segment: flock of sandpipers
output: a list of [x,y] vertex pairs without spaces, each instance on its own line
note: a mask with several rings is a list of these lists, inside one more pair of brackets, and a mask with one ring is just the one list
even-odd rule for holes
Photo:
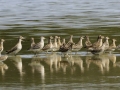
[[[80,37],[78,42],[76,43],[73,42],[73,35],[71,35],[69,40],[66,44],[65,38],[63,38],[62,43],[60,37],[56,36],[54,37],[50,36],[48,39],[48,43],[45,45],[44,43],[45,37],[41,36],[40,38],[40,42],[36,43],[35,44],[34,38],[31,38],[31,45],[29,49],[28,50],[28,51],[32,51],[36,55],[41,52],[43,52],[43,51],[47,53],[48,52],[61,52],[65,54],[69,52],[69,51],[72,52],[77,52],[81,50],[81,48],[85,48],[87,52],[91,52],[93,54],[101,54],[107,52],[113,52],[115,50],[120,48],[120,45],[116,46],[116,39],[112,39],[112,43],[113,44],[109,45],[109,37],[105,37],[101,35],[98,36],[96,42],[92,43],[91,42],[89,38],[89,36],[82,36]],[[18,43],[13,47],[9,50],[6,51],[6,55],[1,55],[0,57],[0,61],[3,61],[7,59],[8,57],[7,53],[8,54],[11,54],[16,55],[22,48],[22,43],[21,43],[25,38],[21,36],[19,36]],[[4,48],[3,44],[5,40],[3,39],[1,39],[0,46],[0,54],[1,54]],[[86,39],[84,46],[83,44],[83,39]]]

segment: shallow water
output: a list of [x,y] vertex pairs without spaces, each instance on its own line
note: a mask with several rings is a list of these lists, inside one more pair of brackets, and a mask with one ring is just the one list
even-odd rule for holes
[[[90,55],[86,55],[86,51],[83,49],[76,55],[72,55],[68,57],[64,58],[59,55],[60,54],[55,54],[46,56],[44,53],[37,57],[38,58],[33,57],[33,53],[27,51],[30,45],[30,37],[34,37],[36,42],[38,42],[41,36],[47,37],[51,35],[53,36],[58,35],[64,37],[68,40],[70,34],[74,35],[74,42],[78,41],[79,36],[89,35],[92,42],[95,42],[97,37],[99,34],[110,37],[110,39],[114,38],[117,40],[116,45],[120,44],[119,37],[120,39],[120,29],[119,25],[120,15],[119,16],[120,10],[120,6],[119,8],[120,0],[98,0],[100,1],[92,0],[88,1],[88,0],[47,0],[6,0],[0,0],[0,38],[4,38],[6,40],[4,44],[4,50],[3,55],[6,50],[10,49],[17,41],[17,36],[21,35],[27,38],[23,43],[23,49],[20,51],[18,56],[14,57],[10,57],[5,61],[0,63],[0,89],[5,89],[9,88],[11,90],[21,89],[24,90],[38,89],[47,90],[77,90],[81,89],[88,90],[86,89],[93,90],[99,90],[103,89],[108,90],[119,89],[120,83],[119,84],[120,78],[120,72],[119,68],[120,68],[119,62],[120,58],[120,51],[116,50],[113,54],[109,55],[105,55],[97,57],[94,57]],[[47,43],[47,40],[44,41]],[[110,42],[111,45],[111,39]]]
[[112,90],[113,88],[115,89],[119,89],[120,71],[120,61],[119,63],[120,56],[119,56],[116,54],[106,54],[98,56],[88,55],[82,56],[82,54],[79,54],[75,55],[75,54],[64,57],[59,54],[53,53],[54,54],[43,55],[45,56],[41,55],[36,57],[31,55],[30,54],[28,59],[24,55],[10,56],[9,57],[6,61],[0,63],[0,85],[1,89],[6,89],[8,86],[10,90],[17,89],[31,89],[29,90],[35,89],[52,90],[59,89],[57,90],[61,89],[65,90],[68,89],[72,90],[77,89],[75,90],[84,89],[91,89],[89,90],[95,89],[100,90],[98,89],[103,89]]

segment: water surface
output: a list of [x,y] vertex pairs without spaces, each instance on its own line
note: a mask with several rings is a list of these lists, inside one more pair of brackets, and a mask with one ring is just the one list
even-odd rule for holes
[[[47,90],[77,90],[81,89],[88,90],[99,90],[103,89],[107,90],[120,89],[120,67],[119,63],[120,55],[120,51],[116,50],[113,54],[109,55],[97,56],[86,55],[86,51],[83,49],[76,55],[72,55],[65,58],[58,54],[50,54],[46,56],[45,54],[41,54],[37,58],[33,57],[33,53],[27,51],[27,49],[30,45],[30,37],[34,37],[36,42],[38,42],[41,36],[45,36],[46,38],[51,35],[53,36],[58,35],[64,37],[68,40],[70,34],[74,35],[73,40],[77,43],[79,36],[89,35],[92,42],[95,42],[97,37],[99,34],[110,37],[111,40],[113,38],[117,39],[116,45],[120,44],[119,38],[120,36],[120,29],[119,25],[120,17],[119,13],[120,13],[120,0],[98,0],[100,1],[92,0],[51,0],[9,0],[0,0],[0,38],[4,38],[6,41],[4,44],[4,50],[3,55],[6,50],[10,49],[17,41],[17,36],[21,35],[27,38],[23,43],[23,49],[20,51],[18,56],[10,57],[5,61],[0,63],[0,89],[7,89],[14,90],[18,89],[27,90],[38,89]],[[48,43],[46,39],[45,44]],[[112,43],[110,39],[110,43]]]

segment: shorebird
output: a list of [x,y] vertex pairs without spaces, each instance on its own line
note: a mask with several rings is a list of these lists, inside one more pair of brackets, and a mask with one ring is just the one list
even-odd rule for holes
[[100,48],[103,44],[103,40],[104,36],[99,35],[97,39],[97,42],[93,43],[93,45],[87,49],[89,50],[87,51],[91,50],[89,51],[94,50]]
[[51,51],[52,51],[53,46],[52,41],[53,37],[51,35],[49,38],[48,44],[47,44],[41,49],[44,51],[48,51],[46,52]]
[[100,47],[96,48],[92,50],[88,50],[93,54],[97,54],[95,55],[103,54],[105,49],[106,44],[104,42],[103,45]]
[[120,44],[115,48],[119,50],[120,48]]
[[3,42],[6,40],[2,39],[1,38],[0,47],[0,57],[1,55],[1,54],[4,48],[3,46]]
[[28,50],[29,52],[30,50],[35,44],[34,38],[31,38],[31,44],[29,49]]
[[115,41],[116,43],[117,40],[116,39],[112,39],[112,43],[106,51],[110,52],[110,53],[114,51],[115,51],[116,47]]
[[0,56],[0,62],[5,61],[8,57],[8,55],[4,55]]
[[32,48],[35,44],[34,38],[32,36],[31,41],[31,46]]
[[72,50],[72,45],[73,47],[74,43],[71,43],[71,45],[67,47],[63,44],[62,47],[61,45],[58,51],[64,53],[64,57],[66,52],[67,54],[67,52]]
[[6,50],[6,54],[12,54],[16,55],[22,48],[22,44],[20,43],[24,40],[22,39],[26,39],[24,37],[20,36],[19,37],[18,43],[14,46],[14,47],[7,51]]
[[73,40],[73,35],[70,35],[70,38],[68,42],[65,46],[68,47],[72,44],[74,43]]
[[87,49],[92,46],[92,44],[89,38],[89,36],[85,36],[85,40],[86,39],[84,48],[88,48]]
[[60,45],[59,49],[65,47],[66,44],[65,39],[64,37],[61,44],[61,47]]
[[60,37],[58,37],[57,48],[59,49],[62,44],[60,40]]
[[76,52],[80,50],[83,46],[82,41],[84,38],[82,35],[79,39],[78,43],[73,45],[72,47],[72,51],[75,51]]
[[40,52],[44,46],[44,41],[45,37],[41,36],[40,41],[40,42],[32,46],[29,50],[34,52],[36,54]]
[[66,41],[64,37],[61,44],[62,47],[62,45],[66,45]]
[[109,38],[110,37],[105,37],[105,43],[104,41],[105,45],[105,49],[106,51],[109,47],[109,40],[108,42]]
[[104,37],[102,36],[101,35],[98,39],[98,42],[97,43],[93,43],[95,44],[87,50],[89,51],[93,54],[100,54],[104,52],[106,44],[104,43],[102,42],[104,41],[102,41]]
[[101,47],[103,42],[102,41],[104,37],[105,36],[99,35],[97,39],[97,42],[93,43],[92,47],[95,48]]
[[57,51],[59,49],[58,46],[57,42],[58,36],[55,36],[53,44],[53,51]]

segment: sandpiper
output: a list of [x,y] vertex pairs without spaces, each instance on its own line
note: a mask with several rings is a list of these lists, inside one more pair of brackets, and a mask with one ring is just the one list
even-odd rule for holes
[[119,50],[120,48],[120,44],[115,48]]
[[116,43],[117,40],[116,39],[112,39],[112,43],[106,51],[110,52],[110,53],[114,51],[115,51],[116,47],[115,41]]
[[61,46],[66,44],[66,41],[64,37],[62,40]]
[[92,50],[88,50],[93,54],[97,54],[95,55],[103,54],[105,49],[106,44],[104,42],[101,47],[95,48]]
[[104,41],[105,45],[105,49],[106,51],[109,47],[109,40],[108,42],[109,38],[110,37],[105,37],[105,43]]
[[53,37],[51,35],[49,38],[48,44],[47,44],[41,49],[44,51],[48,51],[46,52],[51,51],[52,51],[53,46],[52,41]]
[[89,38],[89,36],[85,36],[85,40],[86,39],[84,48],[88,48],[92,46],[92,44]]
[[95,48],[101,47],[103,42],[102,41],[104,37],[105,36],[99,35],[97,39],[97,42],[93,43],[92,47]]
[[0,57],[1,55],[1,54],[4,48],[3,46],[3,42],[6,40],[2,39],[1,38],[0,47]]
[[103,41],[102,41],[104,37],[100,35],[101,36],[97,36],[99,37],[97,42],[93,44],[94,45],[87,50],[89,51],[93,54],[99,54],[103,53],[105,49],[105,44],[106,46],[105,42],[103,45]]
[[58,37],[57,48],[59,49],[62,44],[60,40],[60,37]]
[[78,43],[73,45],[72,47],[72,51],[75,51],[76,52],[80,50],[83,46],[82,41],[84,38],[82,35],[79,39]]
[[8,54],[12,54],[16,55],[22,48],[22,44],[20,43],[24,40],[22,39],[26,39],[24,37],[20,36],[19,35],[19,39],[17,44],[12,48],[9,50],[5,52]]
[[32,36],[31,41],[31,46],[32,48],[35,44],[34,38]]
[[35,44],[34,38],[31,38],[31,44],[29,49],[28,50],[29,52],[30,50]]
[[72,46],[75,44],[71,43],[71,45],[67,47],[64,45],[60,46],[59,51],[62,52],[67,52],[72,50]]
[[104,36],[99,35],[97,39],[97,43],[96,41],[92,46],[88,48],[88,51],[91,50],[89,51],[97,49],[101,47],[103,43],[103,40]]
[[34,45],[33,44],[33,48],[32,46],[29,50],[34,52],[36,54],[40,52],[44,46],[44,41],[45,37],[41,36],[40,41],[40,42]]
[[74,43],[73,40],[73,35],[70,35],[70,38],[67,44],[66,43],[66,47],[68,47],[72,44]]
[[59,49],[58,46],[57,42],[58,36],[55,36],[53,44],[53,51],[57,51]]
[[61,44],[62,45],[58,48],[61,49],[59,48],[64,48],[66,44],[65,39],[64,37]]

